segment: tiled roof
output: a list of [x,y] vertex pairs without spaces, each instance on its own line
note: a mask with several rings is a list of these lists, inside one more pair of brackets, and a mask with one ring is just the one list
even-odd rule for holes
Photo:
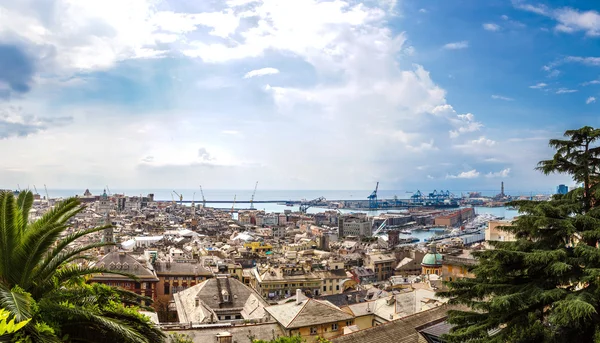
[[[151,265],[145,261],[141,262],[129,254],[115,251],[105,255],[94,265],[96,266],[115,271],[134,275],[142,281],[159,281],[155,274]],[[92,281],[109,280],[131,280],[130,278],[120,275],[105,273],[95,274],[90,280]]]
[[422,335],[416,330],[432,325],[443,322],[447,316],[447,311],[455,307],[448,305],[442,305],[435,308],[417,313],[403,318],[386,323],[382,325],[358,331],[333,339],[332,343],[417,343],[424,340]]
[[266,308],[267,312],[283,326],[289,329],[335,322],[353,319],[353,316],[343,311],[334,305],[326,301],[321,301],[309,298],[298,304],[294,301],[286,304],[271,306]]

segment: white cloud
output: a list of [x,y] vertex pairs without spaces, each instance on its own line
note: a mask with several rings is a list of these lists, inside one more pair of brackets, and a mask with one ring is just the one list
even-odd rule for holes
[[472,179],[477,178],[481,175],[480,174],[476,169],[472,169],[472,170],[464,172],[462,172],[456,175],[449,175],[451,174],[446,175],[446,178],[449,179]]
[[[280,0],[191,2],[187,5],[198,13],[164,12],[140,0],[105,2],[108,9],[90,10],[62,16],[62,8],[56,15],[64,20],[57,28],[37,17],[30,20],[43,26],[48,32],[40,34],[28,24],[12,24],[19,36],[37,44],[44,44],[46,35],[67,75],[80,75],[75,70],[82,68],[88,73],[96,68],[107,68],[112,76],[133,80],[131,87],[134,106],[107,96],[100,101],[48,105],[46,101],[61,91],[50,84],[42,85],[22,104],[34,113],[73,113],[74,120],[69,128],[59,127],[40,131],[31,137],[0,140],[0,154],[16,156],[5,168],[20,167],[31,171],[27,174],[9,174],[0,166],[0,178],[8,184],[39,180],[64,188],[111,184],[134,188],[195,186],[199,176],[207,188],[249,188],[258,180],[269,180],[268,188],[278,189],[362,189],[371,186],[371,180],[381,180],[390,187],[429,181],[427,172],[439,179],[462,170],[455,178],[467,178],[480,173],[465,166],[473,156],[452,147],[458,140],[477,145],[488,153],[477,160],[479,170],[484,157],[497,156],[507,160],[500,147],[483,128],[484,113],[457,112],[448,101],[446,92],[424,66],[409,64],[398,56],[412,50],[401,27],[390,27],[389,1],[358,4],[354,1],[294,0],[282,7]],[[240,76],[256,67],[286,65],[285,75],[269,85],[241,80]],[[420,174],[399,166],[428,164],[432,161],[454,162]],[[178,56],[176,61],[129,61],[124,72],[119,62],[139,56]],[[167,108],[142,105],[151,104],[158,92],[168,94]],[[156,92],[142,88],[163,75],[169,76]],[[101,22],[106,32],[86,32],[84,24]],[[120,4],[139,6],[139,12],[120,12]],[[110,12],[115,12],[122,22],[104,22]],[[91,77],[81,91],[98,86]],[[294,150],[294,157],[281,164],[281,157]],[[160,8],[182,8],[162,2]],[[106,132],[111,132],[111,144],[106,145]],[[7,33],[5,21],[0,20],[3,35]],[[117,170],[106,164],[107,160],[121,167]],[[456,170],[456,161],[464,161],[463,168]],[[139,68],[143,78],[129,72]]]
[[418,12],[423,13],[427,13],[427,10],[424,8],[422,8],[418,10],[420,11]]
[[502,28],[497,24],[493,23],[485,23],[482,25],[485,30],[490,31],[498,31]]
[[595,85],[600,84],[600,80],[590,80],[592,81],[585,82],[581,84],[582,86]]
[[266,67],[268,68],[264,68],[250,71],[244,75],[244,78],[250,78],[260,76],[270,75],[279,73],[279,70],[274,68]]
[[586,100],[586,104],[590,104],[596,102],[596,98],[592,96],[588,97]]
[[507,168],[497,172],[490,172],[485,175],[488,178],[492,178],[507,177],[509,176],[511,169],[512,168]]
[[469,47],[469,45],[468,41],[460,41],[458,42],[454,42],[445,44],[443,47],[445,49],[449,50],[453,50],[464,49]]
[[579,90],[564,88],[559,88],[556,92],[556,94],[565,94],[577,92]]
[[572,56],[568,56],[563,60],[566,62],[574,62],[592,66],[600,66],[600,57],[588,57]]
[[544,88],[548,86],[546,83],[538,83],[535,85],[529,86],[529,88],[536,89],[540,89]]
[[535,5],[526,4],[521,1],[512,0],[515,7],[519,9],[539,14],[554,19],[557,23],[555,27],[556,31],[567,33],[572,33],[582,31],[589,36],[600,36],[600,15],[596,10],[582,11],[567,7],[556,9],[552,9],[543,5],[533,6]]
[[503,20],[507,20],[510,18],[508,16],[504,15],[502,15],[501,18]]
[[490,147],[495,145],[496,143],[495,141],[488,139],[483,136],[482,135],[479,139],[470,141],[471,144],[474,145],[484,145]]
[[512,98],[499,95],[491,95],[491,97],[492,99],[508,101],[513,101],[514,99]]

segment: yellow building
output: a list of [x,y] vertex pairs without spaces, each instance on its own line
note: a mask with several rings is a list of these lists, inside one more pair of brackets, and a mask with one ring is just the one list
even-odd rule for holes
[[248,249],[255,253],[262,254],[266,254],[267,252],[271,252],[273,247],[269,244],[267,244],[263,242],[250,242],[244,244],[244,248]]
[[299,335],[308,343],[315,342],[318,337],[330,339],[343,335],[344,327],[354,325],[354,316],[342,310],[328,301],[321,301],[303,297],[301,293],[297,292],[296,300],[292,302],[268,307],[265,308],[269,315],[278,322],[281,328],[287,336],[295,336]]
[[505,226],[511,226],[513,222],[504,220],[502,221],[492,221],[488,222],[488,226],[485,231],[485,242],[492,241],[515,241],[516,239],[513,233],[501,230],[500,227]]

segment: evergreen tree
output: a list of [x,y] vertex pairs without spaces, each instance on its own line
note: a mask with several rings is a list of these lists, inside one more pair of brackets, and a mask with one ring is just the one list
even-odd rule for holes
[[542,202],[528,201],[516,201],[511,204],[519,209],[520,214],[511,225],[501,228],[517,236],[516,242],[491,242],[493,249],[474,253],[479,262],[471,270],[475,277],[471,279],[462,279],[446,283],[450,290],[441,295],[451,298],[450,303],[467,305],[470,309],[465,311],[450,311],[448,321],[455,326],[446,338],[450,342],[600,342],[600,251],[597,246],[600,239],[600,207],[596,206],[594,193],[598,176],[598,148],[592,145],[600,136],[600,131],[589,127],[577,130],[564,133],[570,140],[551,140],[549,144],[557,149],[554,159],[540,162],[537,168],[547,174],[555,172],[571,175],[577,182],[582,182],[584,187],[573,190],[565,195],[556,195],[549,201]]

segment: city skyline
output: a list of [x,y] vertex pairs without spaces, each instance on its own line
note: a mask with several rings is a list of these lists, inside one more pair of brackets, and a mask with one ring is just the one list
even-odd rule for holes
[[108,184],[115,189],[151,188],[158,189],[196,188],[199,183],[208,189],[251,189],[258,179],[260,189],[372,189],[378,180],[387,189],[495,189],[502,180],[514,189],[552,189],[560,184],[573,185],[567,176],[545,176],[534,170],[537,161],[553,157],[547,141],[582,125],[598,126],[597,111],[599,55],[596,46],[600,33],[600,14],[585,1],[572,1],[569,8],[556,1],[513,1],[471,2],[370,0],[366,1],[328,1],[298,0],[284,5],[274,0],[235,0],[211,2],[141,0],[86,2],[32,0],[0,3],[0,65],[7,67],[0,70],[0,154],[11,157],[0,168],[3,187],[46,184],[56,189],[83,189]]

